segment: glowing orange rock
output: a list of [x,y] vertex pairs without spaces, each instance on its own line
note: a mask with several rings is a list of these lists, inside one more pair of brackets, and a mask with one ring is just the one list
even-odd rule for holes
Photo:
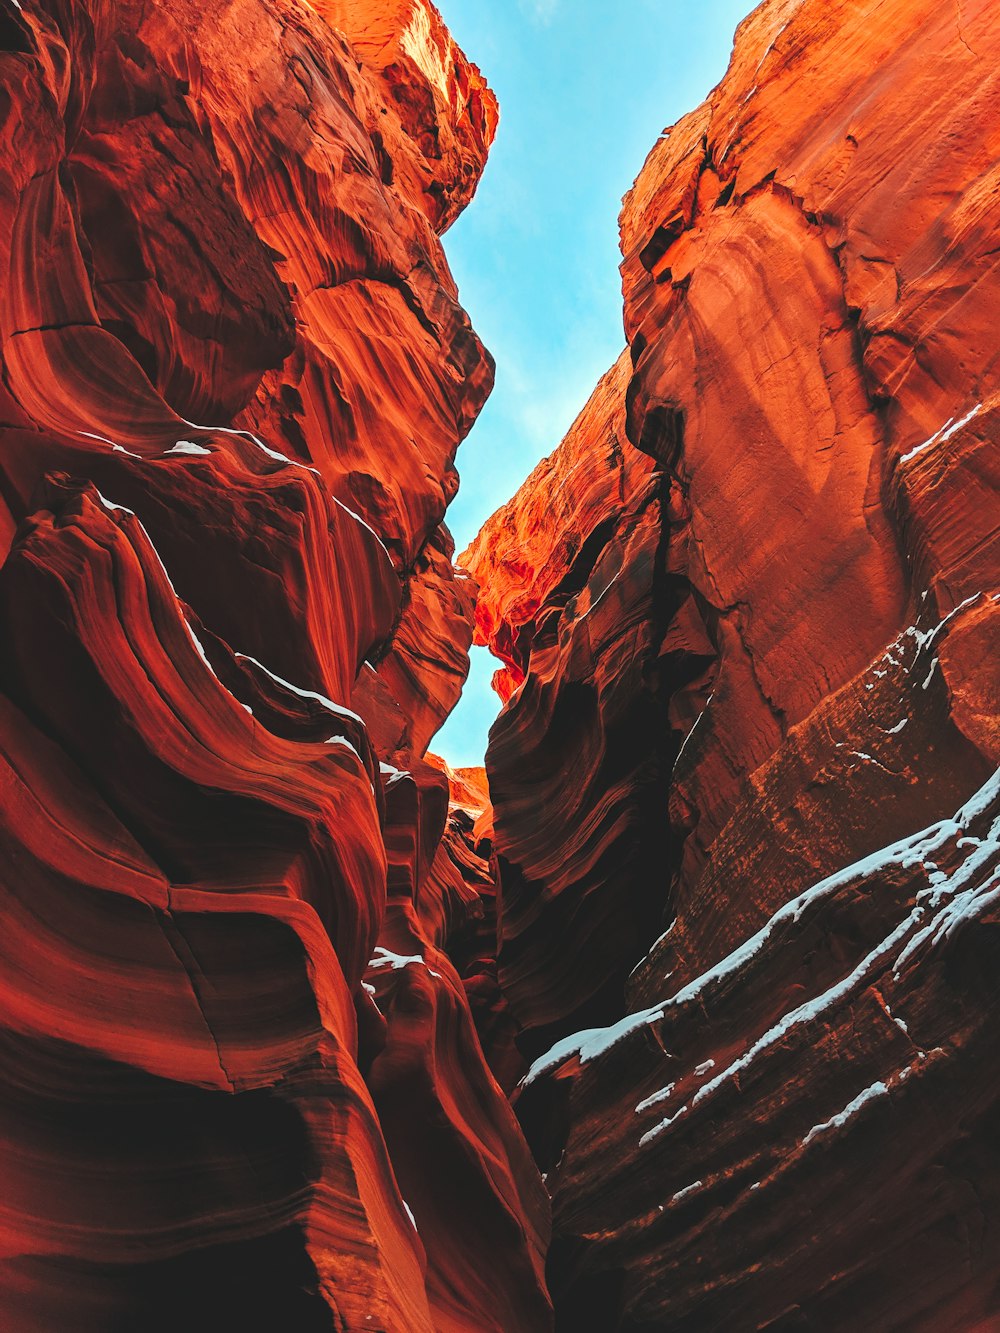
[[[453,455],[491,386],[492,366],[461,309],[437,237],[473,193],[497,119],[494,99],[428,4],[313,6],[275,0],[3,4],[0,224],[0,624],[0,915],[2,919],[0,1323],[10,1331],[196,1328],[399,1330],[547,1329],[552,1322],[542,1274],[548,1203],[508,1102],[485,1062],[467,989],[445,949],[468,970],[496,953],[495,879],[472,846],[469,816],[449,813],[446,784],[419,756],[460,690],[473,623],[469,581],[454,574],[443,512],[457,485]],[[408,930],[430,964],[385,984],[378,961]],[[404,755],[423,786],[392,777]],[[409,992],[428,997],[428,1022],[410,1007]]]
[[[444,231],[471,199],[498,124],[497,101],[476,66],[470,63],[457,46],[436,8],[425,0],[316,0],[315,8],[347,37],[367,68],[382,80],[384,105],[394,114],[395,124],[390,120],[392,170],[405,175],[405,191],[423,207],[436,231]],[[377,142],[387,143],[387,129],[381,116],[367,125]]]
[[[450,816],[445,776],[429,764],[411,764],[412,771],[391,771],[386,778],[386,839],[389,852],[389,899],[386,918],[366,977],[388,1026],[386,1042],[375,1056],[367,1076],[395,1171],[428,1255],[427,1291],[435,1327],[444,1330],[497,1330],[545,1327],[550,1316],[543,1274],[549,1227],[548,1201],[507,1099],[490,1070],[473,1019],[467,987],[474,988],[480,972],[480,935],[488,959],[496,956],[496,918],[487,912],[496,887],[487,865],[475,864],[465,839],[468,823]],[[477,1220],[462,1234],[453,1227],[456,1214]],[[492,1256],[490,1264],[481,1263],[483,1250]]]

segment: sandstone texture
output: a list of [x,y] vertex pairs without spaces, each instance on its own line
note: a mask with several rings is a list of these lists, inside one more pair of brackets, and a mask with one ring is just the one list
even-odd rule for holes
[[653,460],[627,445],[624,401],[632,367],[627,351],[604,378],[558,451],[540,464],[511,503],[492,517],[462,559],[482,586],[476,610],[477,635],[506,663],[493,682],[502,698],[511,700],[493,729],[487,762],[503,900],[503,923],[499,967],[503,993],[523,1033],[519,1045],[525,1056],[540,1053],[559,1035],[621,1010],[624,983],[659,921],[663,906],[663,811],[665,799],[667,729],[646,669],[656,631],[664,485]]
[[534,1062],[515,1102],[552,1194],[554,1234],[548,1269],[560,1330],[993,1329],[1000,1321],[1000,1085],[991,1055],[1000,1032],[1000,789],[999,339],[994,318],[1000,296],[1000,20],[985,0],[944,7],[917,0],[769,0],[740,26],[728,74],[706,103],[659,138],[620,216],[627,348],[566,439],[461,557],[480,586],[476,633],[505,663],[497,685],[505,702],[487,756],[503,907],[499,971],[523,1058]]
[[521,1132],[477,1037],[481,975],[496,955],[496,888],[474,815],[450,803],[448,777],[422,755],[460,693],[472,633],[473,585],[454,571],[443,512],[457,485],[454,455],[492,385],[492,365],[461,308],[438,238],[473,194],[497,123],[496,101],[430,5],[281,0],[4,0],[0,9],[0,267],[0,714],[0,989],[0,1326],[14,1332],[198,1329],[462,1331],[550,1328],[543,1269],[549,1204]]
[[[457,488],[456,452],[491,389],[494,367],[461,306],[439,239],[474,195],[498,122],[496,99],[425,0],[0,0],[0,1055],[0,1328],[20,1333],[249,1329],[357,1333],[739,1333],[748,1329],[986,1333],[1000,1327],[1000,672],[1000,334],[1000,19],[991,0],[768,0],[740,26],[729,72],[708,101],[659,138],[621,212],[625,347],[564,440],[456,562],[445,511]],[[428,748],[461,693],[473,636],[497,654],[500,712],[483,768],[454,770]]]

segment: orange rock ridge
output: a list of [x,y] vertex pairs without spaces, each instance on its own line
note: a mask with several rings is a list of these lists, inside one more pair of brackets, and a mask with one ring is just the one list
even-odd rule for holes
[[520,1045],[527,1057],[538,1053],[561,1031],[586,1024],[620,1003],[625,979],[659,918],[662,850],[661,833],[647,822],[667,774],[661,736],[665,729],[655,689],[644,679],[644,659],[656,617],[657,554],[662,540],[663,490],[652,460],[628,447],[625,435],[625,393],[632,367],[626,352],[600,383],[558,451],[538,465],[514,501],[491,518],[461,559],[481,586],[476,612],[477,636],[508,664],[497,680],[500,695],[513,698],[491,733],[487,764],[503,893],[503,919],[499,971],[503,993],[524,1033]]

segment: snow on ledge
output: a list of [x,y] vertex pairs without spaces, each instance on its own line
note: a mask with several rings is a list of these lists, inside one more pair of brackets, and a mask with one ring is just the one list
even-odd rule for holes
[[961,419],[950,418],[936,433],[901,457],[899,461],[902,465],[937,444],[945,442],[971,422],[983,409],[984,404],[981,402],[975,406]]
[[[892,867],[915,868],[919,865],[930,872],[932,854],[965,833],[972,821],[984,813],[1000,795],[1000,769],[951,817],[944,818],[871,854],[818,882],[782,906],[762,929],[717,964],[668,999],[603,1028],[587,1029],[563,1038],[534,1062],[519,1086],[522,1090],[575,1055],[582,1066],[602,1055],[629,1036],[663,1019],[671,1010],[685,1006],[732,977],[760,953],[775,930],[797,923],[806,910],[829,898],[854,881],[865,879]],[[793,1027],[810,1020],[861,981],[868,972],[902,944],[912,928],[923,918],[927,904],[919,903],[891,933],[844,979],[822,996],[801,1005],[789,1013],[739,1059],[698,1090],[690,1105],[702,1100]],[[641,1143],[649,1141],[688,1109],[684,1108],[643,1135]],[[672,1088],[641,1101],[637,1111],[665,1099]],[[951,887],[955,892],[972,871],[967,867],[957,872]],[[968,907],[959,897],[951,906],[959,912]],[[951,898],[943,886],[934,890]],[[920,938],[920,934],[906,949],[907,954]]]

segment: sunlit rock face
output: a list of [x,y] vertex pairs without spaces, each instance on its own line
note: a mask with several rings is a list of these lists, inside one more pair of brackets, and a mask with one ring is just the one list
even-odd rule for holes
[[707,102],[658,140],[621,214],[628,363],[613,370],[559,450],[491,521],[464,559],[481,586],[477,631],[507,663],[488,761],[504,907],[499,973],[533,1068],[516,1104],[554,1199],[550,1270],[559,1326],[643,1330],[993,1328],[1000,1317],[1000,1083],[991,1054],[1000,1033],[1000,802],[998,512],[1000,229],[1000,26],[992,4],[798,2],[764,4],[740,28],[729,73]]
[[453,456],[491,387],[492,366],[461,308],[437,237],[473,194],[496,123],[496,102],[429,4],[301,3],[296,0],[4,1],[0,14],[0,265],[0,617],[1,1077],[0,1324],[12,1333],[114,1329],[545,1330],[551,1322],[542,1276],[549,1205],[511,1109],[484,1056],[471,1003],[479,958],[495,957],[497,907],[487,847],[422,752],[460,690],[472,628],[472,583],[454,574],[443,512],[457,485]]

